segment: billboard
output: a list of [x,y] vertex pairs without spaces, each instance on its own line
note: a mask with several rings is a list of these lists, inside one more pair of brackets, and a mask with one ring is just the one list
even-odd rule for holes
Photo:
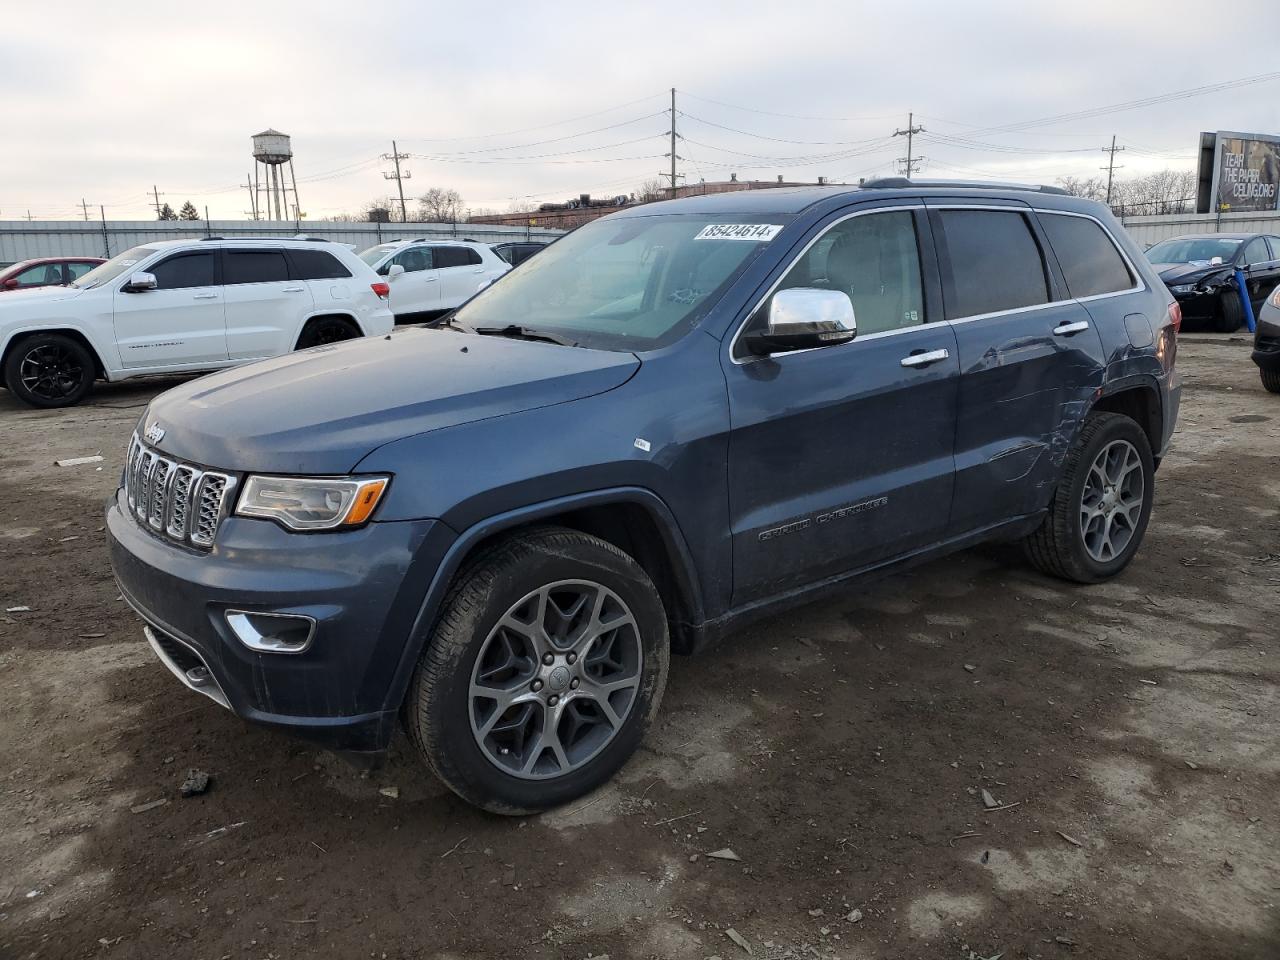
[[1197,213],[1274,211],[1280,208],[1280,136],[1219,131],[1201,135],[1199,182]]

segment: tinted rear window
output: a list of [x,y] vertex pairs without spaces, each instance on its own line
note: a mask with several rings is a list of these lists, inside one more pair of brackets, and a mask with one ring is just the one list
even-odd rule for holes
[[1101,226],[1093,220],[1077,216],[1041,214],[1041,222],[1061,268],[1070,294],[1074,297],[1085,297],[1131,289],[1135,283],[1119,251]]
[[331,254],[322,250],[300,249],[290,249],[288,254],[293,266],[293,279],[305,280],[347,278],[351,276],[350,271]]
[[445,268],[481,264],[482,260],[479,254],[472,248],[449,246],[432,248],[434,268]]
[[1048,289],[1042,255],[1025,217],[1021,213],[985,210],[943,210],[940,215],[951,263],[952,282],[945,298],[948,320],[1042,304],[1048,302]]
[[224,282],[229,285],[236,284],[284,281],[289,279],[289,271],[283,251],[275,250],[248,251],[228,250],[224,252]]

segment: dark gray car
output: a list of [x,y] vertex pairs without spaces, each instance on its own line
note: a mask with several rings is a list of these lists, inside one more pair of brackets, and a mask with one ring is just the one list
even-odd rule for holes
[[468,302],[446,326],[307,351],[194,381],[157,397],[138,424],[120,489],[106,510],[113,568],[160,658],[183,683],[247,718],[348,752],[380,755],[401,723],[443,781],[472,803],[508,814],[560,805],[609,779],[639,745],[658,710],[671,658],[733,635],[744,623],[870,576],[989,540],[1019,540],[1039,570],[1083,584],[1113,578],[1135,557],[1151,512],[1156,470],[1177,420],[1176,305],[1140,251],[1102,205],[1035,188],[894,180],[849,187],[749,191],[642,205],[583,226]]

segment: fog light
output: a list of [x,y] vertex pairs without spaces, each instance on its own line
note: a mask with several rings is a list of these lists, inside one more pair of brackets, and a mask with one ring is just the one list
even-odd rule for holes
[[235,635],[245,646],[257,652],[294,654],[303,652],[310,646],[317,622],[311,617],[296,615],[229,610],[225,614],[228,624]]

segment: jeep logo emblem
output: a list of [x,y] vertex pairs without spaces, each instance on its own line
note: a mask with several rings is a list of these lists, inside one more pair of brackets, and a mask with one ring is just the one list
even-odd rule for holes
[[147,441],[153,444],[158,444],[163,438],[165,434],[164,428],[157,422],[153,422],[146,430],[144,436]]

